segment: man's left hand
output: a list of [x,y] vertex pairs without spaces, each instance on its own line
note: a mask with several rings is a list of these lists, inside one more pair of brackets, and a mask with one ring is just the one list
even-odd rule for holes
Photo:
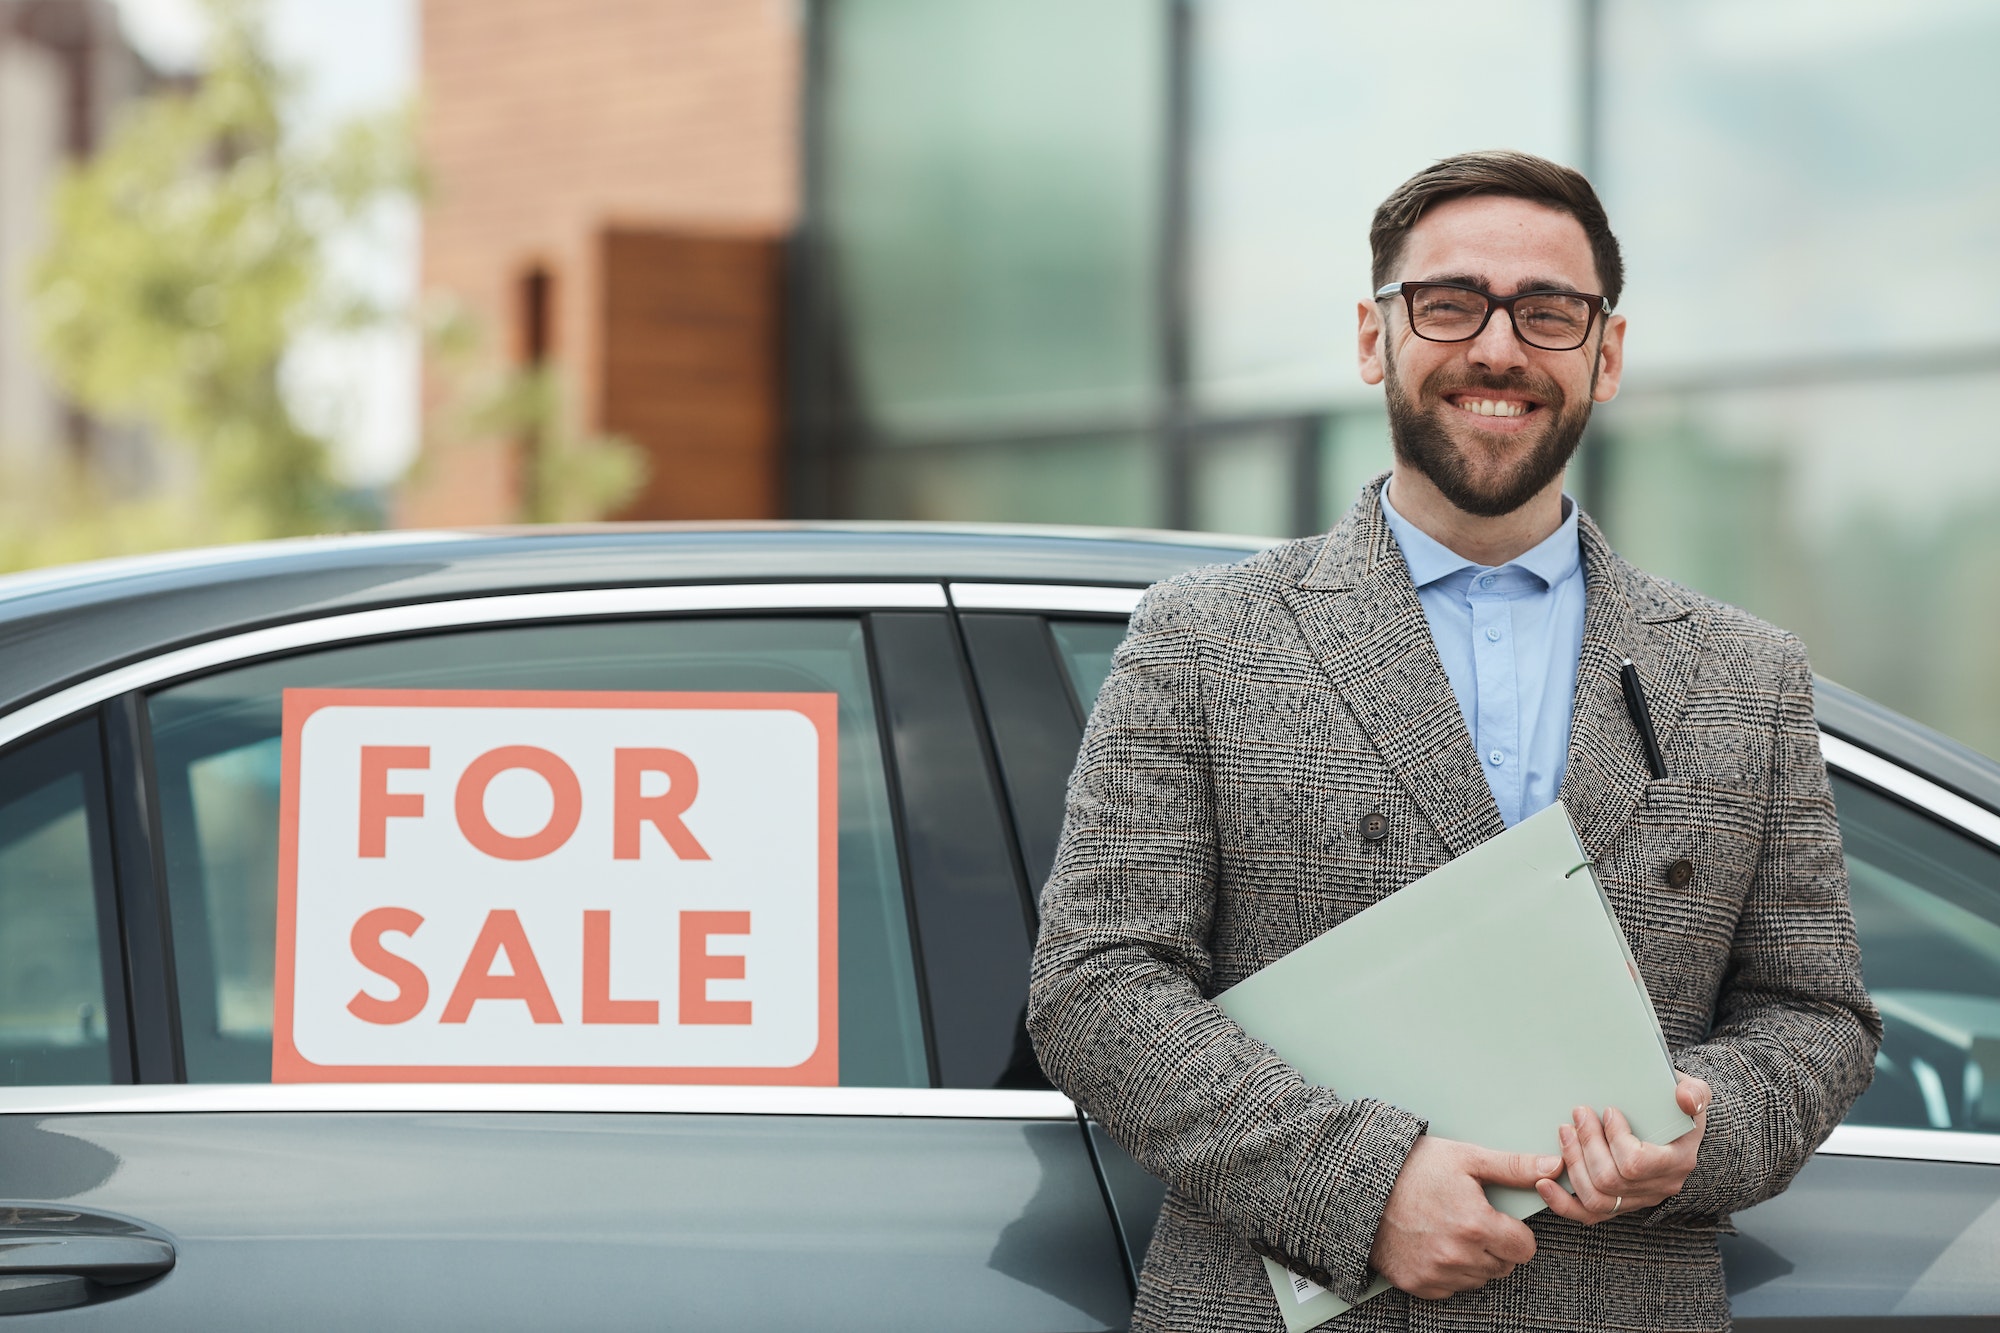
[[1676,1071],[1678,1104],[1694,1121],[1694,1128],[1665,1146],[1640,1141],[1619,1109],[1609,1108],[1601,1118],[1589,1107],[1576,1107],[1572,1124],[1559,1127],[1558,1135],[1571,1189],[1567,1192],[1553,1179],[1540,1180],[1536,1190],[1550,1210],[1563,1217],[1591,1226],[1622,1213],[1653,1206],[1678,1193],[1695,1165],[1711,1093],[1706,1082]]

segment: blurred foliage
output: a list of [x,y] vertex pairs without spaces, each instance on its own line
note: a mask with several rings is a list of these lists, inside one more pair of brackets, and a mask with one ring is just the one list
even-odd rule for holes
[[[54,194],[50,243],[31,275],[32,314],[45,369],[76,406],[100,422],[144,432],[153,477],[133,478],[90,458],[0,474],[0,568],[378,525],[374,499],[343,484],[335,465],[333,441],[301,419],[284,391],[284,360],[302,335],[351,333],[414,317],[412,311],[384,308],[342,277],[329,252],[383,203],[421,190],[410,112],[355,118],[329,134],[301,137],[286,121],[294,80],[272,57],[264,24],[266,0],[203,0],[212,31],[203,73],[125,107],[104,147],[69,173]],[[438,407],[424,422],[425,443],[492,440],[496,466],[515,465],[502,451],[520,449],[524,521],[595,518],[615,508],[644,480],[641,454],[623,441],[577,435],[568,428],[554,377],[544,370],[506,371],[481,351],[477,328],[460,314],[425,330]]]
[[519,468],[517,522],[528,523],[589,521],[616,511],[647,479],[645,452],[623,437],[576,432],[566,409],[561,373],[551,365],[502,369],[486,344],[480,324],[460,307],[446,302],[433,310],[425,328],[427,363],[442,402],[425,420],[425,450],[415,466],[420,470],[434,449],[472,445],[492,450],[491,466]]
[[[102,150],[64,179],[53,200],[53,238],[33,276],[34,315],[45,364],[64,392],[98,419],[143,426],[159,446],[186,452],[192,465],[179,495],[129,502],[151,511],[193,508],[202,537],[227,541],[365,526],[369,516],[334,475],[330,442],[300,422],[281,387],[282,362],[295,339],[307,331],[354,331],[393,317],[336,279],[327,262],[328,241],[386,198],[416,188],[417,173],[406,114],[356,119],[322,141],[305,143],[287,129],[284,113],[291,82],[269,55],[260,0],[203,0],[213,27],[205,72],[188,87],[167,89],[129,106]],[[86,505],[83,537],[106,501],[89,506],[87,481],[56,491]],[[188,524],[161,512],[141,527],[160,537]]]

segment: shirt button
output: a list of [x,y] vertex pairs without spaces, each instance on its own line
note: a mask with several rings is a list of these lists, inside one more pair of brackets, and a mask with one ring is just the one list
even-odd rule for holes
[[1488,758],[1490,763],[1495,766],[1501,765],[1504,760],[1504,755],[1502,751],[1497,748],[1489,752]]
[[1489,641],[1496,642],[1500,640],[1502,636],[1501,630],[1496,627],[1488,627],[1485,631],[1485,636]]
[[1481,577],[1478,582],[1481,588],[1492,588],[1496,576],[1489,574]]

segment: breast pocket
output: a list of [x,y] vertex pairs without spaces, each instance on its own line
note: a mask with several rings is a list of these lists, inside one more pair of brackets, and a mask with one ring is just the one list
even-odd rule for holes
[[1600,860],[1599,873],[1653,997],[1670,1040],[1693,1040],[1702,1035],[1714,996],[1720,985],[1761,846],[1765,803],[1761,794],[1696,779],[1668,778],[1649,783],[1638,812],[1609,855]]

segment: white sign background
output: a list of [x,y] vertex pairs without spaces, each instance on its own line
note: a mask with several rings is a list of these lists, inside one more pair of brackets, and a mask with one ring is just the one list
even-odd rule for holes
[[[274,1078],[283,1081],[434,1079],[835,1083],[837,1077],[834,695],[287,690],[284,819],[282,835]],[[582,805],[574,833],[556,850],[533,860],[505,860],[477,849],[460,830],[455,804],[460,776],[477,757],[503,746],[538,747],[560,757],[576,775]],[[638,859],[614,858],[614,752],[638,747],[684,753],[698,775],[698,794],[680,819],[710,859],[682,859],[651,822],[640,823]],[[516,912],[562,1022],[536,1022],[522,999],[482,998],[458,1024],[440,1021],[489,912]],[[683,1023],[679,988],[683,912],[749,912],[748,935],[707,935],[705,953],[743,956],[744,977],[707,979],[706,1000],[750,1002],[748,1024]],[[422,968],[429,996],[418,1014],[397,1024],[365,1021],[348,1008],[358,992],[390,1001],[398,984],[359,961],[350,937],[363,914],[385,906],[410,910],[424,918],[412,934],[382,933],[381,947]],[[388,793],[422,795],[422,816],[389,815],[379,857],[361,856],[361,751],[366,746],[429,747],[429,766],[388,772]],[[658,1002],[658,1023],[584,1023],[585,912],[610,912],[609,999]],[[508,769],[491,780],[483,807],[499,833],[523,838],[547,826],[555,802],[549,782],[529,769]],[[639,790],[646,797],[668,789],[666,774],[645,774]],[[520,961],[501,951],[486,971],[518,974]]]

